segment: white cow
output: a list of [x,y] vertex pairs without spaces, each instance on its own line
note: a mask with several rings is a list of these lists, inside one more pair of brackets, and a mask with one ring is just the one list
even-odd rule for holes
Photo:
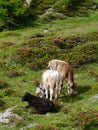
[[48,100],[48,88],[50,92],[50,99],[51,101],[54,93],[55,100],[56,99],[57,99],[59,92],[60,94],[62,82],[61,77],[59,72],[55,70],[46,70],[42,75],[42,79],[40,85],[40,87],[37,87],[36,90],[36,94],[37,94],[41,97],[47,96],[46,97]]

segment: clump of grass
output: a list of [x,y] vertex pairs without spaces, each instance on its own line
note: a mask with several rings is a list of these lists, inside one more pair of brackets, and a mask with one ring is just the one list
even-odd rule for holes
[[3,89],[9,86],[9,84],[4,80],[0,80],[0,89]]
[[89,73],[90,76],[94,78],[94,79],[98,81],[98,71],[94,70],[90,70]]
[[62,111],[66,114],[67,114],[69,110],[68,111],[68,107],[64,106],[61,108],[61,112]]
[[7,96],[11,96],[14,92],[11,88],[8,87],[4,89],[4,95]]

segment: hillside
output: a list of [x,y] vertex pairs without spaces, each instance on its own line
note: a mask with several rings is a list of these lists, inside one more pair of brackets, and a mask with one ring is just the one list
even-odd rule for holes
[[[81,17],[77,16],[73,17],[69,17],[62,19],[54,20],[50,22],[43,22],[39,20],[35,22],[32,26],[22,27],[18,29],[14,30],[3,30],[0,34],[0,120],[1,118],[1,113],[6,111],[6,109],[14,107],[12,112],[20,117],[18,118],[12,115],[9,119],[9,122],[3,123],[5,122],[0,122],[0,130],[21,130],[25,129],[32,130],[76,130],[97,130],[98,126],[98,65],[98,10],[94,11],[91,11],[89,17]],[[21,98],[26,91],[31,92],[29,93],[35,94],[36,86],[37,88],[38,83],[41,79],[42,72],[47,68],[48,61],[54,58],[60,59],[68,62],[72,65],[74,73],[75,82],[78,82],[75,91],[75,97],[70,97],[67,93],[66,86],[65,88],[66,83],[63,84],[62,92],[59,97],[57,102],[55,101],[58,107],[58,113],[48,113],[44,115],[34,114],[29,113],[33,110],[24,108],[28,104],[21,101]],[[59,42],[58,38],[66,39],[62,42]],[[54,42],[56,38],[57,42]]]

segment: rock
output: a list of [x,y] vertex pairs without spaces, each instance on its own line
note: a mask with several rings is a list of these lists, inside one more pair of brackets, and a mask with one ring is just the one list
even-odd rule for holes
[[96,102],[98,99],[98,94],[97,94],[91,98],[90,101],[92,102]]
[[10,117],[11,117],[15,116],[13,117],[17,118],[21,120],[22,118],[18,115],[13,113],[12,110],[17,106],[12,107],[7,109],[6,110],[6,111],[2,113],[0,113],[0,122],[3,123],[9,123],[9,121]]

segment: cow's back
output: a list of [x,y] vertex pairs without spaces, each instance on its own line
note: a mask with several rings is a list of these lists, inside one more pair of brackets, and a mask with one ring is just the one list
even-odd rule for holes
[[65,80],[63,79],[67,80],[68,78],[69,73],[72,74],[72,75],[70,75],[69,79],[70,77],[73,81],[73,74],[71,65],[68,63],[67,62],[55,59],[54,59],[50,61],[49,60],[49,65],[47,66],[49,66],[51,70],[57,70],[61,75],[62,80]]
[[42,81],[43,83],[48,85],[49,86],[55,86],[58,79],[59,81],[61,77],[60,76],[59,72],[56,70],[47,70],[43,73],[42,77]]

